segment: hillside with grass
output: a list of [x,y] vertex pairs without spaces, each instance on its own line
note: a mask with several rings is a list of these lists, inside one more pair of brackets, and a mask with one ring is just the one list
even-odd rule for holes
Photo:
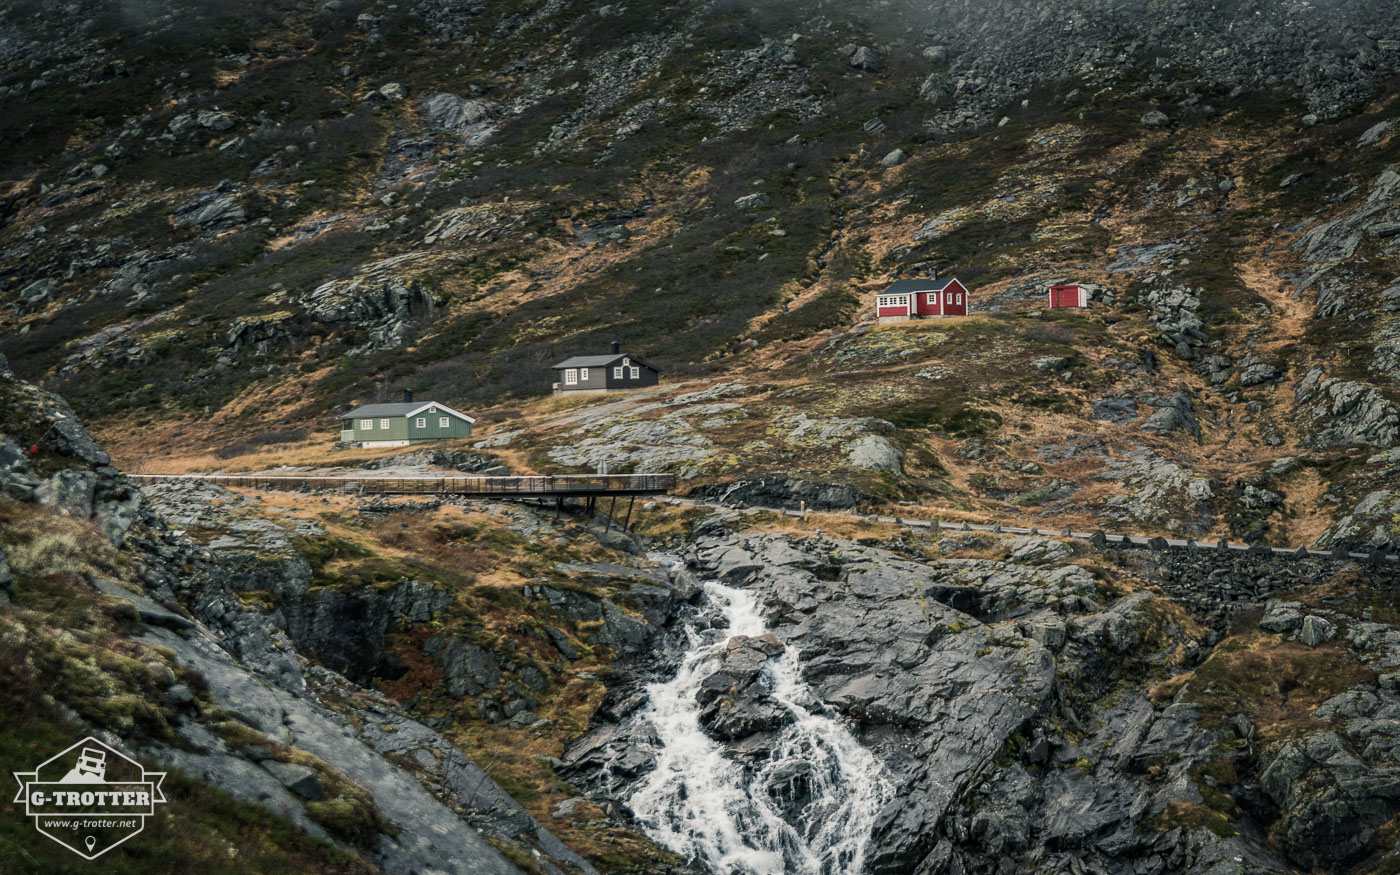
[[[1182,36],[1190,3],[1149,24],[1122,10],[1048,7],[1071,35],[1049,48],[1017,14],[992,26],[975,11],[892,4],[878,13],[788,5],[422,4],[392,7],[339,2],[240,9],[91,5],[70,29],[39,5],[11,4],[3,178],[4,352],[20,373],[68,396],[127,468],[201,458],[204,471],[270,448],[306,459],[335,438],[335,414],[408,388],[474,413],[523,471],[674,470],[701,493],[764,477],[839,484],[854,503],[900,501],[1209,535],[1328,545],[1332,527],[1375,493],[1376,456],[1400,437],[1396,344],[1396,41],[1360,10],[1337,6],[1369,27],[1324,37],[1319,25],[1260,13],[1230,39]],[[647,402],[594,430],[552,414],[549,364],[617,341],[658,366],[681,395],[744,383],[740,405],[693,421],[683,409]],[[872,296],[894,279],[939,273],[974,290],[970,318],[876,327]],[[1060,280],[1097,286],[1088,311],[1045,312],[1044,288]],[[1280,58],[1314,30],[1293,78]],[[1161,38],[1103,51],[1135,28]]]
[[[0,759],[18,770],[90,732],[170,775],[170,801],[112,861],[114,871],[559,872],[864,871],[868,872],[1400,872],[1394,766],[1400,654],[1393,560],[1400,541],[1400,16],[1395,0],[937,3],[277,0],[255,5],[182,0],[0,0],[0,705]],[[127,475],[272,471],[320,476],[592,473],[674,473],[675,499],[604,507],[372,496],[331,488],[284,492]],[[344,447],[337,415],[407,390],[477,417],[472,437],[408,449]],[[660,386],[603,395],[552,394],[553,363],[612,343],[661,369]],[[874,297],[895,280],[957,277],[972,293],[968,316],[880,324]],[[0,808],[0,871],[60,871],[68,860],[10,805]],[[1066,528],[1191,539],[1178,551],[1047,537]],[[640,790],[689,751],[704,765],[658,796]],[[1048,310],[1046,287],[1073,281],[1088,290],[1088,308]],[[1023,526],[1030,536],[909,526],[931,520]],[[827,822],[861,823],[862,835],[831,838]],[[1223,540],[1256,545],[1250,553],[1196,549]],[[656,685],[695,683],[671,700]]]

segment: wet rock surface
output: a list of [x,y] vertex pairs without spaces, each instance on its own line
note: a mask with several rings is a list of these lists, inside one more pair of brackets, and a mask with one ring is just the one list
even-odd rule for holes
[[[700,537],[685,555],[697,574],[756,593],[772,638],[729,640],[719,670],[706,678],[698,694],[706,730],[745,760],[763,761],[773,730],[763,671],[776,652],[798,651],[802,676],[826,707],[844,716],[896,782],[893,800],[878,819],[866,868],[872,872],[945,871],[953,861],[966,872],[997,872],[1001,861],[1020,860],[1031,866],[1101,867],[1102,871],[1207,872],[1224,860],[1246,859],[1260,871],[1289,871],[1259,839],[1184,832],[1161,833],[1147,825],[1174,801],[1196,797],[1186,775],[1212,751],[1213,735],[1198,729],[1195,707],[1157,707],[1138,694],[1110,705],[1068,704],[1063,677],[1094,677],[1112,661],[1181,658],[1145,655],[1143,624],[1150,602],[1136,595],[1106,606],[1098,601],[1091,576],[1059,551],[1040,549],[1036,558],[1053,564],[1042,568],[985,560],[911,561],[880,549],[816,538],[729,534]],[[614,797],[652,767],[655,737],[623,707],[604,719],[567,754],[568,773],[604,797]],[[1097,729],[1073,742],[1062,729],[1065,720]],[[1145,764],[1171,762],[1168,779],[1146,777]],[[773,778],[793,784],[799,800],[804,777],[799,771]],[[1014,550],[1029,554],[1039,539],[1019,539]]]

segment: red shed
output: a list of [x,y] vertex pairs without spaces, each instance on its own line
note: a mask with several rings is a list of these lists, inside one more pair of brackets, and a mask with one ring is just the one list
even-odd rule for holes
[[1068,284],[1066,285],[1050,285],[1048,291],[1049,308],[1084,308],[1088,306],[1088,290],[1080,284]]
[[880,322],[904,321],[913,318],[921,318],[951,316],[964,316],[968,314],[970,293],[956,278],[944,280],[898,280],[877,296],[877,316]]

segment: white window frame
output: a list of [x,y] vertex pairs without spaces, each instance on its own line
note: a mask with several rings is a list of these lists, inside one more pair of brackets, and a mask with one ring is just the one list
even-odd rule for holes
[[417,417],[415,420],[415,427],[421,429],[426,428],[426,417]]
[[391,420],[388,418],[381,418],[379,422],[379,426],[380,430],[389,430],[391,426],[390,425]]
[[441,429],[448,428],[450,425],[449,417],[443,416],[439,418],[439,423],[438,427]]
[[564,370],[564,381],[565,385],[576,385],[578,382],[578,371],[572,367]]
[[589,379],[589,368],[585,367],[579,368],[579,383],[586,383]]
[[630,368],[630,377],[633,381],[639,379],[640,375],[640,371],[638,365],[631,365]]
[[614,367],[613,371],[613,375],[614,379],[623,379],[623,367],[620,365]]
[[366,431],[373,429],[373,419],[360,419],[360,429]]
[[877,306],[882,307],[908,307],[909,301],[907,295],[881,295],[878,299]]

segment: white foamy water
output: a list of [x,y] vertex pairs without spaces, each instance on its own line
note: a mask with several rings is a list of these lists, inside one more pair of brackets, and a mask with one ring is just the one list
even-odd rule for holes
[[[800,675],[795,648],[789,648],[765,670],[774,698],[791,712],[795,721],[778,732],[769,760],[747,767],[725,756],[723,747],[702,731],[696,694],[702,681],[717,669],[726,641],[735,635],[758,636],[767,632],[753,594],[708,582],[704,590],[729,621],[728,629],[702,632],[689,628],[690,647],[674,679],[648,687],[649,703],[638,717],[653,724],[661,742],[656,769],[640,780],[626,801],[653,840],[688,859],[699,860],[725,875],[771,875],[776,872],[827,875],[861,872],[874,820],[894,790],[879,761],[856,741],[843,721],[826,716]],[[773,796],[773,776],[804,774],[810,797],[792,823],[783,818],[784,801]]]

